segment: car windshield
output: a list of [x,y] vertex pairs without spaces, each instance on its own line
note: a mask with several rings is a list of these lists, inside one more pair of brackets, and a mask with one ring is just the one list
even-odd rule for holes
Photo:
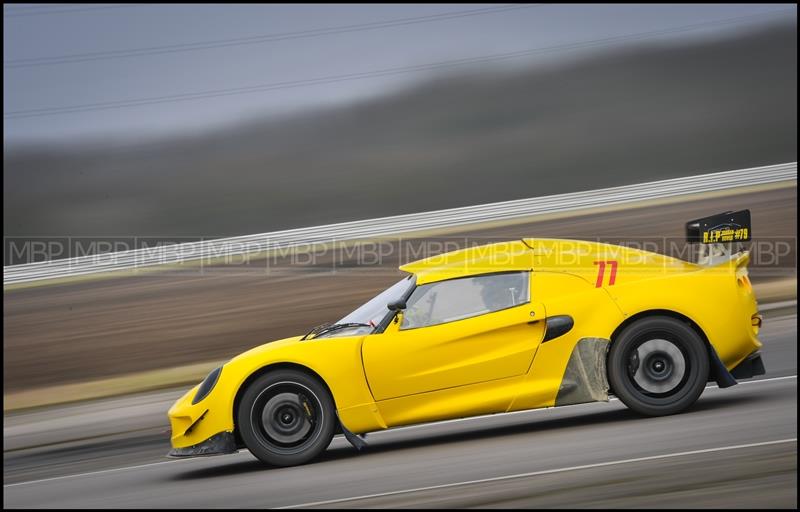
[[335,323],[327,326],[320,326],[320,333],[313,336],[314,338],[350,336],[369,334],[375,329],[389,312],[387,305],[392,302],[402,298],[414,285],[413,275],[399,281]]
[[408,276],[385,290],[355,310],[338,321],[337,324],[352,323],[356,323],[378,325],[388,312],[387,305],[403,297],[406,292],[412,287],[414,283],[413,276]]

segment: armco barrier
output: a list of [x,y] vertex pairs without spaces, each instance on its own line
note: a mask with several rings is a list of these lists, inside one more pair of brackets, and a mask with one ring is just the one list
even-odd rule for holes
[[46,279],[60,278],[102,272],[189,261],[218,256],[232,256],[272,249],[285,248],[295,245],[359,239],[501,220],[625,203],[778,182],[797,180],[797,162],[729,171],[608,188],[538,197],[426,212],[294,229],[242,236],[69,258],[7,266],[3,268],[3,285]]

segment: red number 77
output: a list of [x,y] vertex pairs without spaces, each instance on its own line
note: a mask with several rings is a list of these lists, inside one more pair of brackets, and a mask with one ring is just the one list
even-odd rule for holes
[[594,261],[594,265],[595,264],[599,265],[599,269],[597,278],[596,283],[596,287],[602,287],[604,278],[605,268],[607,263],[611,265],[611,269],[608,286],[613,286],[615,283],[616,276],[618,264],[617,260],[610,260],[608,261]]

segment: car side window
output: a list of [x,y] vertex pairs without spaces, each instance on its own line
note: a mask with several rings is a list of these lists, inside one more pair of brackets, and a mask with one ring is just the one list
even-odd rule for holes
[[430,326],[468,318],[512,307],[529,302],[529,272],[508,272],[467,277],[437,282],[418,286],[407,300],[400,330]]

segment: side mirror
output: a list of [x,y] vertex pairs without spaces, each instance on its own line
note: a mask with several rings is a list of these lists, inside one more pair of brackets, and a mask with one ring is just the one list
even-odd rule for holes
[[402,299],[400,299],[395,301],[388,304],[387,303],[387,308],[391,311],[401,311],[405,309],[406,309],[406,301]]

